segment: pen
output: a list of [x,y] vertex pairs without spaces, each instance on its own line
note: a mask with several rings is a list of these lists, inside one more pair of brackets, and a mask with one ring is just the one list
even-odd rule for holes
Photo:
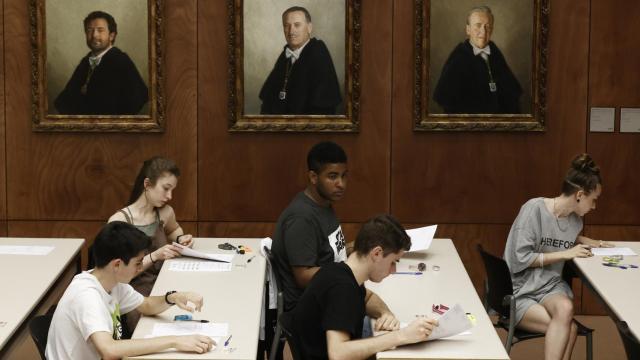
[[255,255],[251,257],[247,260],[247,263],[251,262],[255,257]]
[[422,272],[396,272],[392,274],[407,275],[422,275]]
[[232,337],[232,335],[229,335],[229,336],[225,342],[224,343],[224,347],[227,347],[229,344]]

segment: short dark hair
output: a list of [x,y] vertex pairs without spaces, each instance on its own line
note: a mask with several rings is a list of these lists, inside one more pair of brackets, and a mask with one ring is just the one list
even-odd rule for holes
[[144,190],[144,181],[146,177],[150,180],[152,185],[155,185],[157,181],[163,174],[167,173],[173,175],[177,178],[180,176],[180,171],[176,164],[172,160],[158,156],[154,156],[144,162],[135,180],[129,200],[128,205],[133,204],[140,196]]
[[311,23],[312,22],[310,13],[309,12],[306,8],[299,6],[294,6],[287,9],[283,12],[282,17],[284,20],[285,15],[291,12],[300,11],[304,13],[307,23]]
[[308,153],[307,160],[308,170],[318,173],[321,171],[323,166],[327,164],[347,163],[347,156],[343,149],[336,143],[329,141],[321,142],[313,146]]
[[562,195],[571,195],[582,189],[588,195],[591,191],[595,190],[598,184],[602,184],[602,181],[599,168],[589,154],[583,153],[574,158],[562,184]]
[[115,19],[109,14],[105,12],[101,11],[93,11],[87,15],[87,16],[84,20],[84,26],[85,30],[91,21],[97,19],[103,19],[107,22],[108,26],[109,33],[117,33],[117,25]]
[[354,251],[360,256],[366,256],[375,246],[380,246],[383,250],[384,257],[393,253],[397,253],[401,250],[408,251],[411,247],[411,239],[402,226],[394,217],[388,214],[383,214],[374,217],[365,222],[357,235],[354,246]]
[[93,253],[94,263],[97,268],[102,268],[108,265],[113,259],[121,259],[127,265],[131,259],[137,256],[142,252],[148,250],[151,245],[151,238],[134,226],[125,222],[115,221],[107,224],[100,230],[95,239],[93,245]]

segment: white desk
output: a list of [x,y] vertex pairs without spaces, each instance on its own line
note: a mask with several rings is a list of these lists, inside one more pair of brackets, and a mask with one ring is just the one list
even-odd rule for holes
[[51,246],[55,247],[48,255],[6,255],[0,254],[0,288],[3,294],[0,301],[0,358],[13,359],[38,359],[39,355],[36,347],[29,335],[28,322],[36,315],[44,314],[50,307],[57,302],[66,288],[80,268],[80,249],[84,243],[84,239],[24,238],[0,238],[0,245],[41,246]]
[[[400,347],[377,354],[377,359],[509,359],[503,345],[500,340],[450,239],[434,239],[428,250],[414,253],[407,253],[401,260],[398,267],[399,272],[408,264],[426,263],[428,269],[421,275],[390,275],[378,284],[367,282],[366,287],[377,293],[387,304],[400,321],[409,323],[417,314],[432,315],[432,304],[453,305],[458,302],[465,311],[474,315],[477,320],[469,335],[462,335]],[[439,267],[438,272],[433,269],[434,265]]]
[[[224,352],[221,343],[214,351],[204,354],[169,352],[133,357],[135,359],[256,359],[263,291],[264,287],[266,262],[259,252],[260,239],[195,238],[194,249],[211,253],[234,253],[230,251],[218,250],[218,244],[229,242],[235,245],[245,245],[251,247],[252,253],[234,256],[232,271],[228,272],[181,272],[169,271],[166,261],[152,290],[152,295],[163,295],[169,290],[186,291],[195,291],[203,295],[204,301],[202,312],[194,314],[194,318],[202,319],[229,324],[229,333],[233,335],[230,346],[236,349],[232,353]],[[155,322],[172,322],[175,315],[187,313],[176,306],[174,306],[165,312],[155,317],[142,317],[134,332],[133,338],[142,338],[151,333]],[[192,257],[178,260],[197,260]],[[255,255],[251,262],[247,263],[248,259]]]
[[[603,261],[602,257],[595,256],[588,258],[576,258],[573,260],[579,270],[581,277],[595,292],[598,297],[603,301],[614,320],[621,320],[625,321],[636,338],[640,340],[640,312],[638,309],[638,298],[640,298],[640,268],[636,269],[623,269],[612,267],[602,266]],[[640,242],[613,242],[619,247],[630,247],[635,253],[640,255]],[[640,256],[625,256],[621,263],[640,266]]]

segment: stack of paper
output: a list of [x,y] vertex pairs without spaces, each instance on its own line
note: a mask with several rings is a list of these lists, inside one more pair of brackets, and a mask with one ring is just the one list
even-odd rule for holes
[[410,252],[423,250],[427,250],[430,246],[435,234],[438,225],[428,226],[414,229],[406,230],[407,234],[411,237],[411,245]]
[[215,254],[205,253],[195,250],[183,245],[176,243],[178,242],[173,242],[173,245],[179,248],[182,256],[185,256],[199,258],[221,262],[225,262],[229,263],[233,260],[234,254]]

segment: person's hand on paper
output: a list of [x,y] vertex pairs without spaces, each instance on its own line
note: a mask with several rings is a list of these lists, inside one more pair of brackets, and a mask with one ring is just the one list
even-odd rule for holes
[[389,312],[386,312],[376,319],[374,326],[374,331],[381,331],[388,330],[386,331],[398,330],[400,326],[399,320],[395,317],[393,313]]
[[176,242],[187,247],[192,248],[193,246],[193,238],[191,234],[181,234],[183,235],[179,235],[176,239]]
[[593,255],[590,249],[590,246],[582,244],[576,244],[574,247],[569,249],[565,251],[568,259],[572,259],[577,257],[580,258],[589,257],[593,256]]
[[434,328],[438,325],[438,321],[435,319],[423,317],[419,317],[408,325],[408,326],[400,330],[399,331],[405,340],[404,343],[407,344],[418,343],[416,342],[426,341],[431,334]]
[[211,350],[217,345],[215,341],[211,338],[207,336],[201,335],[186,335],[182,336],[175,336],[174,346],[173,347],[180,351],[190,352],[203,353],[207,352]]
[[[177,292],[170,295],[172,298],[169,300],[174,303],[179,307],[184,310],[191,312],[197,311],[200,312],[203,304],[203,298],[200,294],[193,292]],[[189,305],[189,302],[193,304],[195,308]]]
[[180,249],[174,245],[170,244],[168,244],[163,246],[156,250],[152,253],[154,262],[160,260],[165,260],[177,257],[181,256],[180,255]]

